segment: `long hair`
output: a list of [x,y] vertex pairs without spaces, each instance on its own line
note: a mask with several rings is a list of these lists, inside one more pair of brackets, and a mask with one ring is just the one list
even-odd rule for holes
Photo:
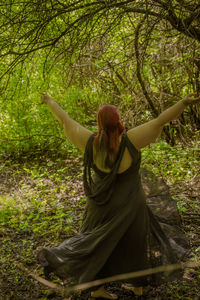
[[124,127],[120,121],[119,113],[116,107],[112,105],[105,105],[100,107],[97,114],[98,132],[94,140],[95,156],[95,160],[98,161],[103,168],[112,168],[119,148],[121,134],[125,131]]

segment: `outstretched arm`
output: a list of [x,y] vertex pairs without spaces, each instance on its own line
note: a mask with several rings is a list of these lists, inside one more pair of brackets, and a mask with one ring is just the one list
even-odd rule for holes
[[128,130],[127,134],[130,140],[135,146],[138,150],[150,144],[151,143],[156,141],[156,140],[160,135],[163,128],[165,124],[179,117],[186,107],[189,105],[200,103],[200,98],[199,96],[198,98],[196,94],[190,94],[178,102],[174,105],[167,109],[163,112],[156,118],[144,124],[129,130]]
[[88,140],[92,133],[92,132],[88,130],[82,126],[77,122],[70,118],[68,114],[54,101],[53,101],[51,97],[45,94],[42,94],[41,99],[41,103],[47,104],[50,110],[55,117],[63,126],[66,137],[79,149],[84,151]]

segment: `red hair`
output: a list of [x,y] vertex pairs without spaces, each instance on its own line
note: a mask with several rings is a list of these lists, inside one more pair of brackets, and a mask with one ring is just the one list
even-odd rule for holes
[[100,107],[97,114],[98,133],[94,140],[94,145],[96,152],[98,160],[101,160],[101,163],[104,168],[110,168],[112,167],[118,151],[120,142],[119,138],[124,131],[124,127],[120,121],[120,116],[118,111],[116,107],[112,105],[105,105]]

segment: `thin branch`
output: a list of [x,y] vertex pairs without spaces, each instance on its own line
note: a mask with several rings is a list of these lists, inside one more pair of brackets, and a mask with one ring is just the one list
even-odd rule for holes
[[146,15],[141,21],[136,28],[135,33],[135,39],[134,43],[135,49],[136,59],[137,77],[142,89],[144,95],[149,105],[154,116],[155,117],[159,116],[158,115],[158,111],[155,107],[149,95],[145,86],[145,84],[142,78],[141,71],[140,57],[139,50],[139,34],[140,30],[143,25],[145,18],[146,20]]

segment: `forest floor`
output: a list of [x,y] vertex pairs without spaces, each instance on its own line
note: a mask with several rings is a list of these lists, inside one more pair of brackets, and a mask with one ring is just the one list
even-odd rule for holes
[[[82,158],[77,153],[77,156],[61,157],[53,156],[49,158],[43,157],[37,158],[31,157],[18,160],[6,159],[0,161],[0,219],[1,223],[0,232],[0,300],[7,300],[64,299],[64,298],[32,278],[18,267],[20,263],[31,272],[35,272],[40,276],[44,276],[42,269],[37,263],[36,255],[40,248],[58,244],[69,236],[78,232],[85,204],[85,198],[82,183]],[[175,197],[182,199],[180,210],[184,230],[191,241],[192,257],[196,259],[200,258],[200,237],[199,233],[200,223],[200,209],[199,205],[200,193],[200,177],[195,176],[192,180],[186,182],[180,181],[170,186],[171,194]],[[148,287],[144,289],[144,295],[139,299],[200,299],[200,272],[196,269],[187,269],[182,281],[165,284],[158,287]],[[112,283],[107,285],[107,289],[119,295],[119,299],[136,299],[132,292],[122,290],[120,283]],[[86,290],[81,294],[71,295],[68,299],[89,299],[90,292]],[[55,278],[54,283],[61,284],[59,280]]]

